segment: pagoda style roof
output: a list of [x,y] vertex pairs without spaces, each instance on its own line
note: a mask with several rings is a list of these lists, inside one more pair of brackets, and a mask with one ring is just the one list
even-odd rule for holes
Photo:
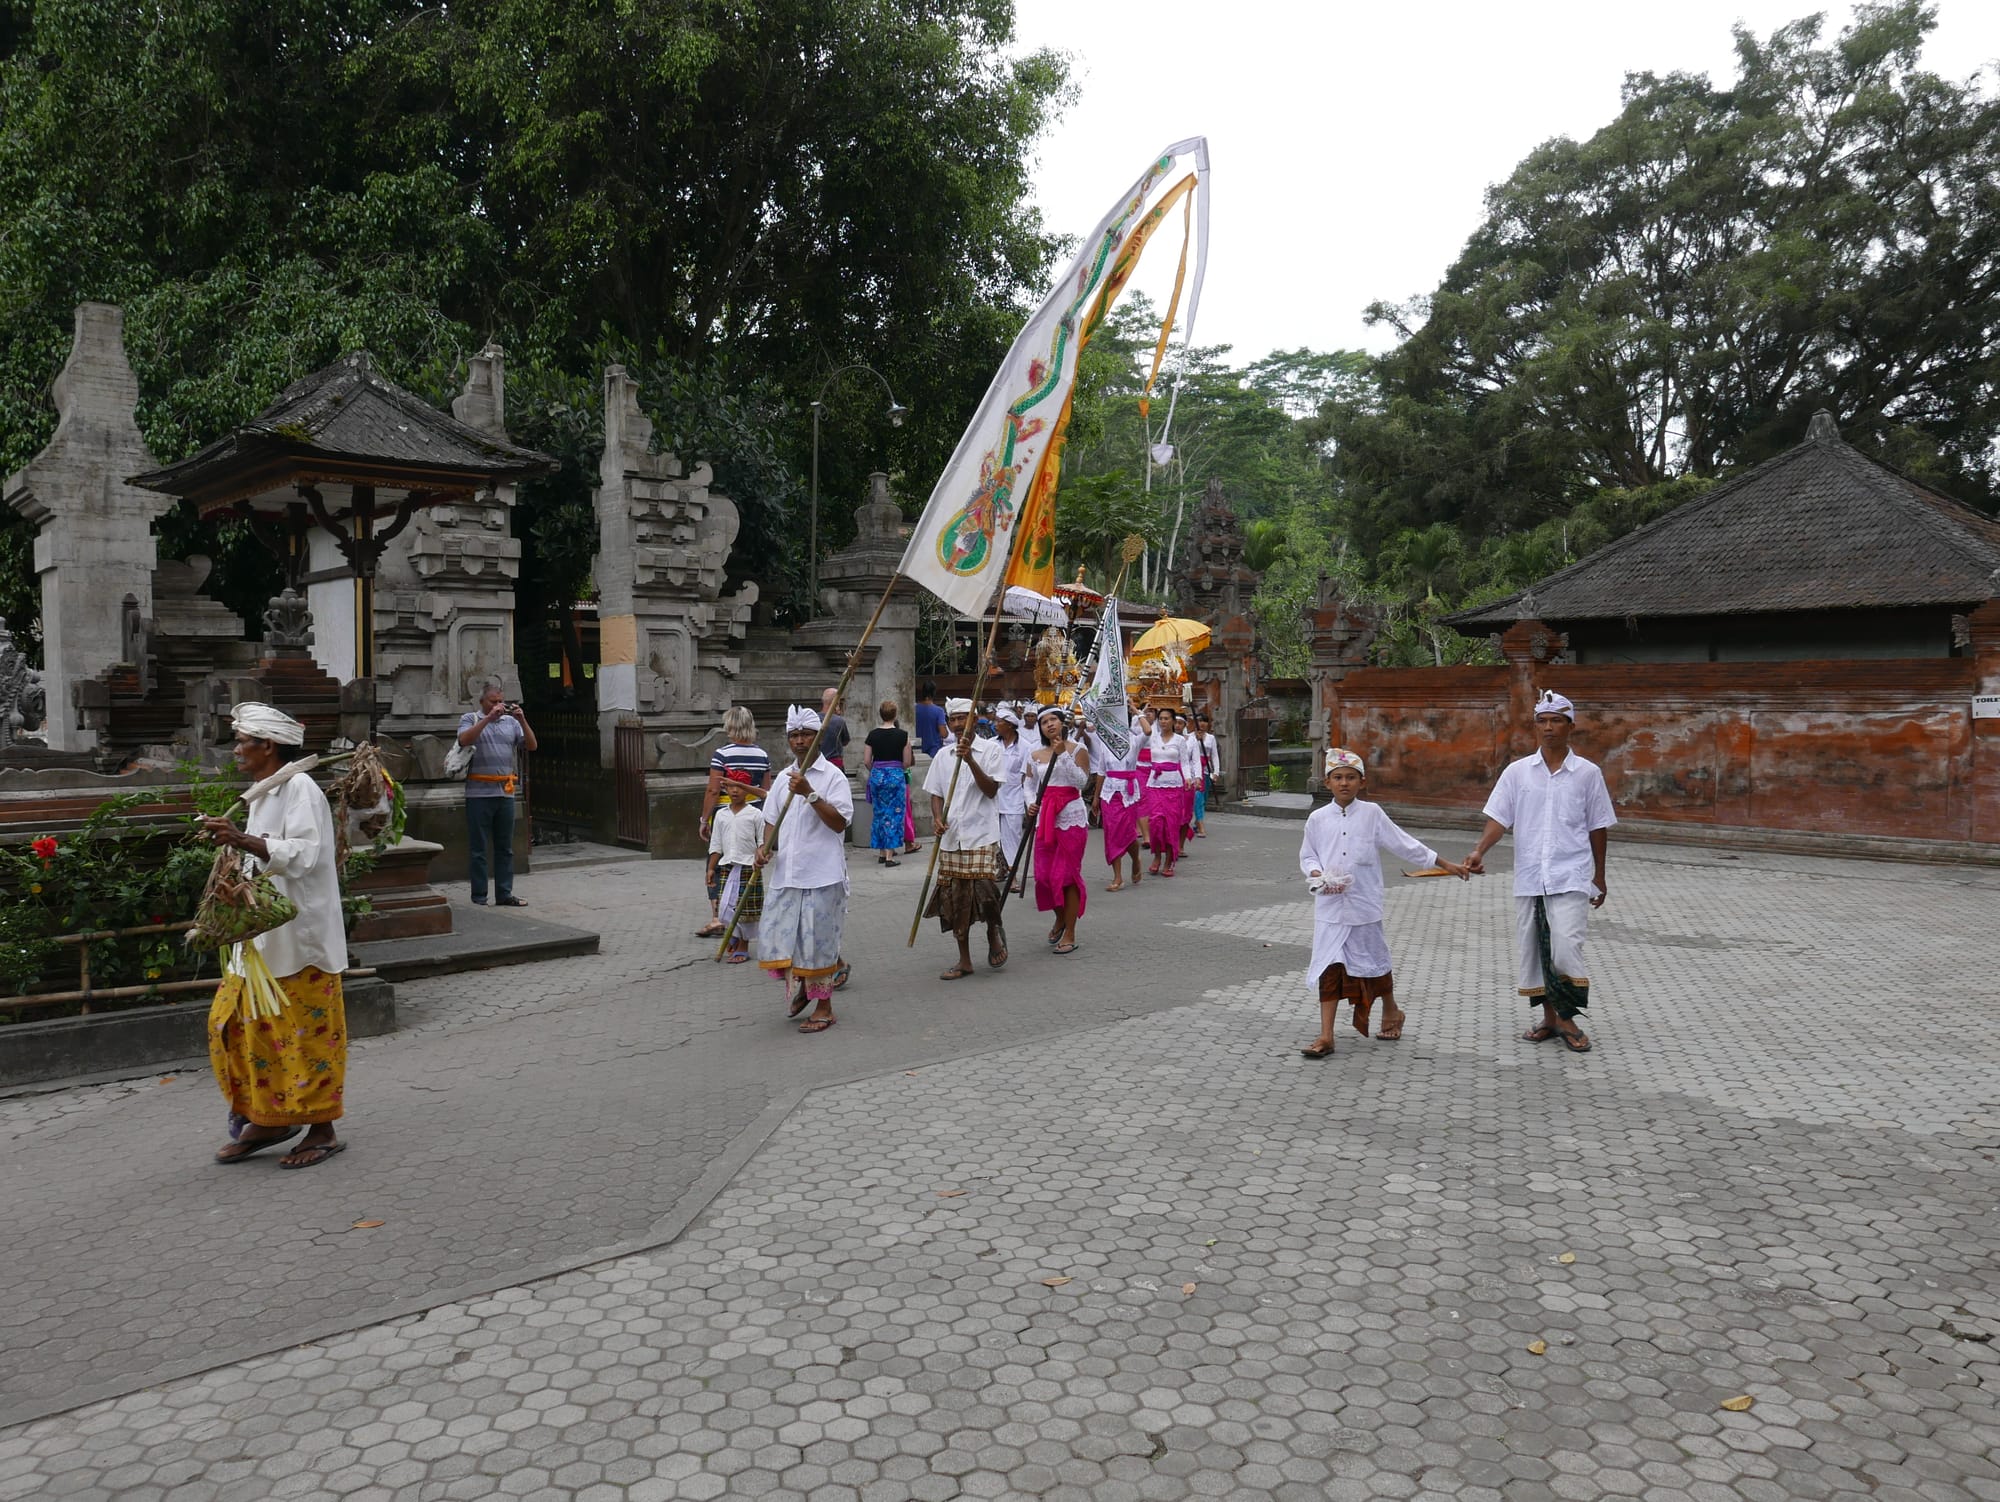
[[135,486],[193,500],[203,513],[300,483],[352,484],[445,497],[548,472],[557,467],[554,458],[467,426],[380,376],[367,352],[356,351],[293,383],[262,413],[185,459],[131,479]]
[[1456,628],[1496,629],[1528,614],[1549,622],[1759,614],[1797,611],[1977,605],[2000,591],[2000,523],[1862,454],[1841,440],[1830,414],[1815,413],[1806,440],[1525,589],[1491,604],[1445,617]]

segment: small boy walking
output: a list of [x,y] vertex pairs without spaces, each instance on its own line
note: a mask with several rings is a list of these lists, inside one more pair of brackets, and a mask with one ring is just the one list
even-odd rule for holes
[[1383,924],[1383,881],[1378,850],[1385,848],[1406,861],[1469,878],[1467,867],[1442,860],[1437,853],[1400,829],[1378,805],[1359,799],[1366,775],[1364,760],[1352,751],[1334,747],[1326,755],[1326,784],[1334,802],[1315,811],[1306,822],[1299,864],[1316,899],[1313,950],[1306,981],[1320,1003],[1321,1025],[1317,1039],[1299,1051],[1310,1060],[1332,1056],[1338,1008],[1342,1000],[1353,1002],[1353,1027],[1366,1038],[1374,1000],[1381,998],[1384,1008],[1379,1041],[1400,1039],[1404,1015],[1394,1000],[1391,956]]
[[718,916],[723,924],[735,922],[725,962],[741,965],[749,960],[749,942],[755,935],[763,904],[762,872],[754,866],[764,823],[760,812],[751,807],[757,796],[748,771],[734,767],[726,772],[722,790],[726,802],[715,811],[710,839],[708,879],[711,890],[719,892]]

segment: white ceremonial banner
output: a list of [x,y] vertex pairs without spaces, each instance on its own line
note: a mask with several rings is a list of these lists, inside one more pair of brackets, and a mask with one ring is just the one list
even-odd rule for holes
[[[1205,137],[1193,137],[1167,147],[1098,223],[1061,279],[1012,344],[970,425],[962,436],[915,527],[899,570],[965,615],[980,616],[994,598],[1006,570],[1016,522],[1075,380],[1080,326],[1110,270],[1130,228],[1179,159],[1192,155],[1197,175],[1198,244],[1205,253],[1208,221],[1208,157]],[[1198,266],[1183,322],[1184,347],[1192,335],[1205,257]]]
[[1090,688],[1083,695],[1080,708],[1110,755],[1123,764],[1131,752],[1130,712],[1127,695],[1125,657],[1116,599],[1108,598],[1102,611],[1095,648],[1098,660]]

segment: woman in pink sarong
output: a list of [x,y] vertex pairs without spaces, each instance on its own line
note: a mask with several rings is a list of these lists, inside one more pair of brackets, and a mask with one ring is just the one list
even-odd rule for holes
[[1088,903],[1081,867],[1088,840],[1088,811],[1082,795],[1091,775],[1088,750],[1067,738],[1068,715],[1059,708],[1048,708],[1037,719],[1044,746],[1033,754],[1022,771],[1028,814],[1035,819],[1033,859],[1037,910],[1057,914],[1049,939],[1057,954],[1071,954],[1077,947],[1075,928]]
[[1104,838],[1104,854],[1114,877],[1105,890],[1112,892],[1122,890],[1125,884],[1122,863],[1129,854],[1132,866],[1132,880],[1135,885],[1140,881],[1138,820],[1142,795],[1141,771],[1113,768],[1102,773],[1104,781],[1099,797],[1099,806]]
[[1187,807],[1183,741],[1175,732],[1172,714],[1163,710],[1149,744],[1151,755],[1144,806],[1152,859],[1148,873],[1172,878],[1180,851],[1182,820]]

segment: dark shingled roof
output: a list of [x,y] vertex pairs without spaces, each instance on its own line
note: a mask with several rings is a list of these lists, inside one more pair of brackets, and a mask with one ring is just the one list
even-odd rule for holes
[[376,374],[369,354],[356,351],[292,384],[262,413],[186,459],[132,479],[133,485],[195,500],[206,509],[286,482],[290,473],[397,486],[404,476],[410,486],[462,487],[544,474],[557,466],[551,456],[493,438],[454,419]]
[[1829,413],[1816,413],[1806,441],[1506,599],[1445,618],[1458,628],[1503,628],[1527,612],[1545,621],[1702,616],[1835,609],[1978,605],[2000,590],[2000,523],[1861,454],[1840,439]]

